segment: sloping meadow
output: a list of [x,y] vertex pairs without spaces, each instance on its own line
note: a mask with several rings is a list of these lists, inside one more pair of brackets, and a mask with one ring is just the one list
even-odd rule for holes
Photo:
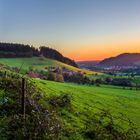
[[[127,118],[127,116],[121,115],[116,115],[112,114],[107,106],[111,103],[106,101],[108,100],[113,101],[111,92],[107,93],[99,90],[107,88],[85,86],[81,86],[73,84],[69,84],[53,82],[43,80],[31,79],[19,74],[8,71],[2,71],[0,81],[0,139],[45,139],[49,140],[56,139],[73,139],[79,140],[86,139],[108,139],[115,140],[113,139],[128,140],[139,139],[138,132],[132,120]],[[125,97],[121,93],[116,93],[115,97],[119,96]],[[119,120],[122,124],[126,124],[124,126],[118,125]],[[122,104],[121,100],[117,100],[117,104]],[[121,92],[121,89],[116,89],[116,91]],[[116,106],[114,103],[114,107],[112,104],[112,110]],[[107,105],[102,108],[103,103]],[[124,111],[120,107],[120,112]],[[139,99],[137,97],[136,104]],[[128,103],[123,104],[128,106]],[[130,100],[129,97],[128,95],[128,100]],[[138,93],[133,93],[136,95]]]

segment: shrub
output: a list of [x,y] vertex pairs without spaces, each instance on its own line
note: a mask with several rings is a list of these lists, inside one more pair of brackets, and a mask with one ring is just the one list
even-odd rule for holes
[[71,74],[65,73],[64,75],[63,73],[64,79],[64,81],[69,82],[71,82],[79,84],[91,84],[91,80],[87,77],[80,73],[75,73]]
[[98,84],[102,84],[103,82],[104,81],[100,78],[99,78],[95,80],[95,83]]
[[64,82],[64,78],[62,74],[56,74],[56,81],[59,82]]
[[114,78],[111,82],[111,84],[121,86],[132,86],[131,81],[130,79],[124,78]]
[[49,72],[48,75],[47,79],[49,80],[56,81],[56,74],[52,72]]
[[59,96],[54,96],[49,99],[49,102],[52,106],[57,107],[69,107],[67,108],[71,107],[71,99],[70,95],[66,94],[63,94]]
[[[56,111],[51,109],[51,110],[46,107],[46,108],[42,107],[39,103],[39,101],[42,97],[41,90],[37,88],[37,87],[33,82],[26,79],[26,91],[25,108],[26,106],[25,113],[25,120],[21,112],[20,94],[21,90],[21,80],[12,78],[13,79],[8,78],[10,79],[0,79],[0,89],[4,89],[5,95],[4,95],[7,100],[8,101],[0,105],[0,139],[49,139],[56,139],[58,138],[61,131],[61,123],[58,115]],[[6,83],[6,87],[5,89],[5,85]]]

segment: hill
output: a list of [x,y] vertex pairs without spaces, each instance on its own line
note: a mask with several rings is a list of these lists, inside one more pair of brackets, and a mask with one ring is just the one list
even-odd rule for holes
[[80,68],[89,69],[91,69],[97,65],[100,61],[78,61],[77,63]]
[[26,58],[31,57],[35,57],[44,56],[44,57],[60,61],[69,65],[71,65],[75,67],[78,67],[74,60],[69,59],[71,58],[64,57],[61,53],[54,49],[48,47],[42,46],[38,48],[34,48],[33,46],[21,44],[9,43],[0,43],[0,58],[18,58],[22,57],[21,58],[25,57]]
[[30,67],[32,67],[37,70],[45,70],[46,67],[50,67],[51,65],[51,67],[55,66],[56,67],[58,66],[62,68],[63,67],[68,68],[66,69],[71,70],[75,72],[80,72],[88,74],[94,74],[94,72],[88,70],[80,69],[76,67],[63,63],[59,61],[43,57],[32,57],[28,58],[0,58],[0,64],[4,64],[9,66],[11,67],[15,67],[20,68],[23,73],[27,72],[28,71]]
[[140,53],[125,53],[118,55],[119,56],[107,58],[102,61],[97,65],[103,67],[110,66],[134,66],[140,62]]

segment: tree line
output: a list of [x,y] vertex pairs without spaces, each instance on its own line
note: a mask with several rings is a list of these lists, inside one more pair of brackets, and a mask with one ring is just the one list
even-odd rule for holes
[[0,58],[8,58],[25,57],[34,57],[45,56],[43,57],[54,59],[62,62],[73,66],[78,67],[74,60],[68,59],[70,58],[65,57],[60,53],[56,50],[48,47],[42,46],[38,48],[33,47],[33,46],[21,44],[11,43],[0,43]]

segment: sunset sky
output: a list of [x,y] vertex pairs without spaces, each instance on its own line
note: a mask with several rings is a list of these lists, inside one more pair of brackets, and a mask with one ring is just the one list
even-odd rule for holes
[[99,60],[122,53],[127,52],[140,52],[140,0],[0,0],[0,42],[9,42],[22,43],[32,45],[36,47],[43,45],[51,47],[56,49],[62,53],[63,55],[71,58],[75,60]]

